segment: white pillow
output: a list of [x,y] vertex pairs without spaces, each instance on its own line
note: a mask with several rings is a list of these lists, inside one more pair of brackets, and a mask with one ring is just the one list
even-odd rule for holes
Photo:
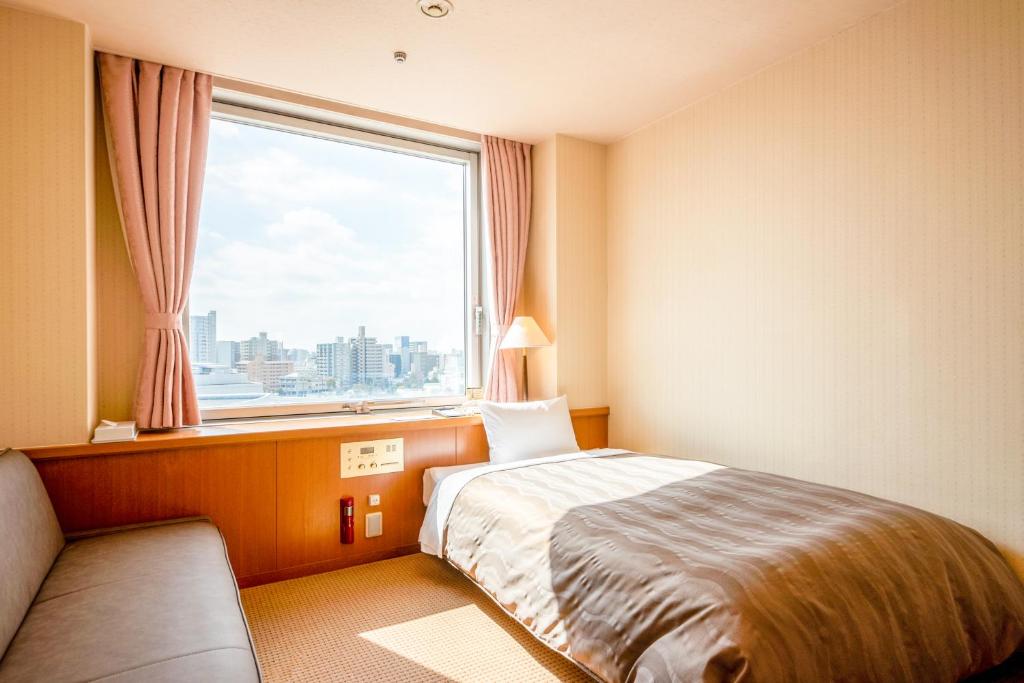
[[504,403],[481,401],[479,406],[490,448],[490,462],[503,463],[519,460],[580,451],[576,441],[571,421],[566,396],[543,401]]

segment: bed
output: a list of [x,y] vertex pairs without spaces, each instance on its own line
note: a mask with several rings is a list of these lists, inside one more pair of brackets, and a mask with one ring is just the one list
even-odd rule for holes
[[1024,587],[996,548],[977,532],[942,517],[901,504],[845,490],[774,475],[701,462],[618,450],[600,449],[434,473],[420,541],[423,551],[441,556],[471,579],[536,637],[603,681],[956,681],[986,670],[1009,657],[1024,644]]

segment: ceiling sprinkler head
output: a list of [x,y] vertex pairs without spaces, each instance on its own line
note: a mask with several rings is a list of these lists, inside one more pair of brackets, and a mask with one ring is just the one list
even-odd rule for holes
[[450,0],[418,0],[417,4],[424,15],[433,18],[442,18],[453,12],[454,8]]
[[406,52],[402,51],[395,51],[393,54],[394,60],[395,58],[396,63],[401,64],[405,62],[407,58]]

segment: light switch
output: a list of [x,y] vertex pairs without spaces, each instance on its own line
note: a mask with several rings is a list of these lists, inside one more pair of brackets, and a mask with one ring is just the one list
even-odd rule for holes
[[370,494],[368,502],[369,506],[380,506],[380,494]]
[[375,512],[366,514],[365,534],[367,538],[377,537],[382,535],[382,512]]

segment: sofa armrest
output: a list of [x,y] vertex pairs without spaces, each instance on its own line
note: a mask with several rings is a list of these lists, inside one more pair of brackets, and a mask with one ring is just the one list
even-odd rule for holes
[[133,530],[184,523],[197,522],[208,522],[212,524],[212,519],[207,516],[192,516],[132,524],[70,532],[64,534],[66,541],[71,542]]

